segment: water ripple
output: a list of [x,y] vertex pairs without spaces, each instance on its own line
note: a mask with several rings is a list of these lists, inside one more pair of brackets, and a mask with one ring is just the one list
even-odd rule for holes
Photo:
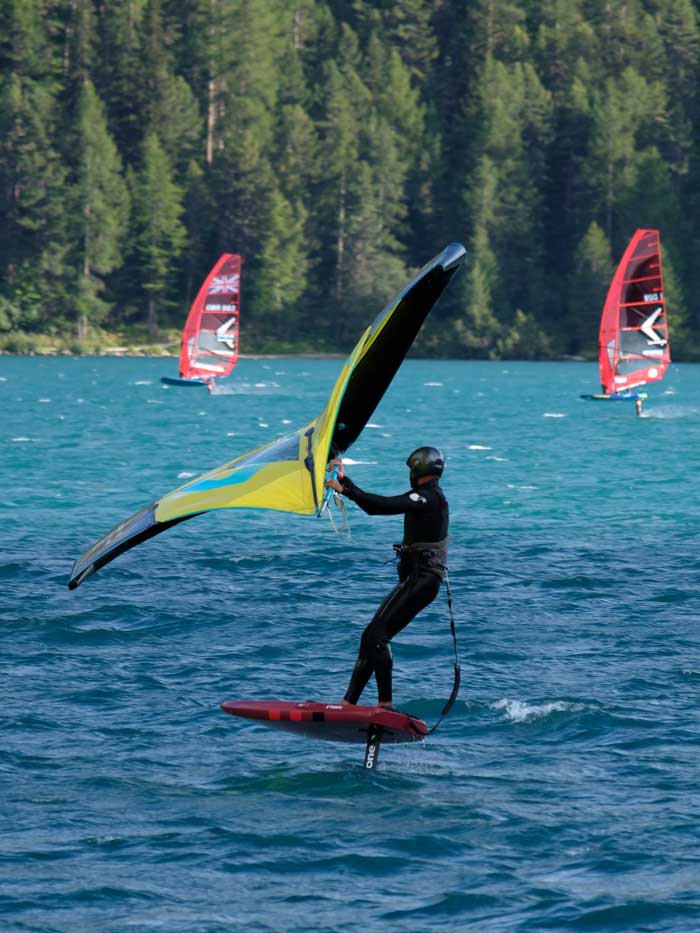
[[[585,404],[576,397],[596,382],[593,364],[507,364],[409,361],[358,443],[348,470],[360,485],[386,492],[404,489],[403,451],[435,438],[449,453],[444,483],[451,507],[451,574],[462,666],[462,692],[451,714],[424,744],[383,747],[377,773],[363,770],[361,746],[306,741],[222,714],[218,703],[233,698],[339,699],[346,685],[363,628],[396,578],[390,544],[401,536],[400,518],[376,519],[350,507],[351,538],[337,536],[328,522],[279,513],[221,512],[188,522],[120,557],[74,593],[64,587],[72,559],[113,524],[177,484],[179,475],[197,473],[318,414],[342,361],[242,360],[226,395],[195,399],[185,393],[156,391],[165,360],[4,359],[0,378],[5,446],[0,621],[3,715],[0,719],[0,803],[3,930],[210,933],[222,931],[524,931],[578,929],[688,932],[697,926],[697,705],[700,592],[696,541],[700,507],[694,478],[699,459],[700,366],[675,367],[666,379],[674,404],[659,394],[648,402],[649,420]],[[393,641],[397,704],[434,724],[451,689],[453,656],[446,602],[442,596]]]

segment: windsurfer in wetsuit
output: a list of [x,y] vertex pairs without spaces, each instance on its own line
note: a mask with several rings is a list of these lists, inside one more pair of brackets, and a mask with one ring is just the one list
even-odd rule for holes
[[338,468],[338,478],[327,481],[325,485],[341,493],[371,515],[389,515],[404,514],[404,537],[401,545],[393,545],[399,556],[398,570],[399,582],[383,601],[363,633],[358,657],[342,705],[356,705],[372,674],[376,676],[379,706],[392,707],[392,656],[389,643],[415,616],[436,598],[446,571],[448,523],[449,519],[448,504],[439,483],[444,467],[444,455],[435,447],[421,447],[411,453],[406,462],[410,470],[411,490],[399,496],[384,496],[366,492],[358,487],[344,473],[342,461],[338,459],[330,461],[329,469]]

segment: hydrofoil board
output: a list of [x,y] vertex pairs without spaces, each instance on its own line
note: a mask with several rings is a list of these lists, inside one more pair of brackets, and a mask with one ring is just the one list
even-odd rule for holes
[[161,383],[165,385],[183,387],[190,387],[209,386],[211,380],[206,380],[195,378],[178,378],[162,376],[160,378]]
[[221,706],[225,712],[235,716],[256,721],[264,725],[312,738],[338,742],[366,744],[365,767],[371,769],[376,767],[380,742],[395,743],[423,741],[428,732],[427,723],[406,713],[377,706],[345,706],[313,702],[263,701],[225,701]]
[[644,400],[648,398],[647,393],[630,393],[617,393],[605,394],[599,393],[595,394],[581,394],[580,398],[588,400],[601,401],[635,401],[639,399]]

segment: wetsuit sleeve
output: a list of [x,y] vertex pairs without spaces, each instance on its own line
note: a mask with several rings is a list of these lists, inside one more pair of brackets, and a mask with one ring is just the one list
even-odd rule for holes
[[413,491],[397,496],[384,496],[366,492],[352,482],[349,477],[344,476],[341,482],[343,487],[343,494],[349,499],[354,502],[369,515],[387,515],[404,514],[410,512],[430,511],[430,506],[426,498]]

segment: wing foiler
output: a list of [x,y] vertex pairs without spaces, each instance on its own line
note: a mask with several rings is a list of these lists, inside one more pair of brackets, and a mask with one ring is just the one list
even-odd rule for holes
[[330,458],[344,453],[358,437],[382,398],[430,311],[465,257],[465,248],[458,242],[449,245],[420,271],[365,331],[345,363],[321,414],[303,428],[248,452],[168,493],[116,526],[75,561],[68,584],[70,589],[76,588],[89,576],[127,550],[179,523],[209,510],[231,508],[264,508],[309,515],[321,515],[326,466]]

